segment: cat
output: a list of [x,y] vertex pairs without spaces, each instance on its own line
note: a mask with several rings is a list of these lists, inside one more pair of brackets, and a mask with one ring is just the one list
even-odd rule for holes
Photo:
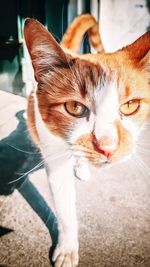
[[[98,168],[105,166],[110,166],[119,161],[124,160],[130,157],[136,149],[136,141],[141,130],[145,124],[150,113],[150,32],[146,33],[133,43],[114,53],[105,53],[98,31],[98,27],[94,18],[87,13],[76,18],[65,34],[60,46],[50,33],[37,21],[33,19],[27,19],[25,23],[24,33],[26,44],[33,64],[35,79],[35,87],[29,97],[28,106],[28,126],[33,139],[40,148],[44,158],[48,177],[54,200],[59,230],[59,234],[58,243],[54,252],[52,259],[56,267],[77,266],[79,258],[78,255],[79,248],[78,239],[78,225],[76,216],[74,180],[75,176],[86,181],[90,178],[89,165],[92,164]],[[80,45],[85,32],[88,32],[90,41],[93,46],[99,52],[96,54],[78,54]]]

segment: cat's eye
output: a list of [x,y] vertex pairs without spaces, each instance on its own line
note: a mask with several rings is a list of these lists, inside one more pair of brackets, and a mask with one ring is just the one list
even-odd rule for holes
[[89,109],[85,106],[79,102],[75,101],[69,101],[64,104],[64,105],[67,112],[71,115],[79,118],[84,117],[86,117],[89,113]]
[[138,99],[135,99],[131,100],[127,102],[120,107],[120,113],[125,116],[130,116],[135,114],[139,111],[140,107],[140,100]]

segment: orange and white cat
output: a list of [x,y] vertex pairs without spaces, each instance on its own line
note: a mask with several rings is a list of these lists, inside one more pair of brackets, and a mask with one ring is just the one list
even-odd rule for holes
[[[39,146],[45,159],[46,169],[54,200],[58,222],[59,232],[59,238],[58,243],[53,255],[53,259],[56,267],[69,267],[78,265],[78,229],[75,204],[75,194],[74,181],[75,177],[86,180],[90,178],[89,165],[93,164],[100,168],[104,166],[113,164],[118,161],[128,158],[136,151],[136,141],[142,127],[146,122],[150,112],[150,32],[146,33],[132,44],[114,53],[105,53],[98,32],[98,27],[94,18],[88,13],[77,18],[69,28],[64,37],[60,46],[51,35],[38,21],[31,19],[26,20],[24,33],[27,47],[31,58],[35,76],[36,84],[29,98],[28,111],[28,124],[32,137]],[[88,32],[90,41],[94,48],[101,53],[95,54],[87,54],[81,55],[77,54],[83,36],[86,31]]]

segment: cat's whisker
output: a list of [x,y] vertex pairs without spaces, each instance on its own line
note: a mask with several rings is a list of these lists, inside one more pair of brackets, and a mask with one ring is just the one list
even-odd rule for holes
[[12,145],[8,143],[7,144],[7,145],[20,152],[27,154],[40,154],[40,151],[37,150],[36,152],[32,152],[21,149]]
[[140,172],[142,176],[147,179],[148,177],[148,175],[141,165],[138,161],[134,162],[136,163],[137,169],[139,172],[139,174]]
[[49,213],[46,220],[45,225],[46,227],[51,216],[51,213]]
[[139,153],[147,156],[150,156],[150,151],[141,150],[140,148]]
[[28,175],[33,171],[37,169],[43,165],[44,165],[45,161],[46,160],[42,160],[40,163],[35,166],[30,170],[22,175],[18,178],[14,180],[9,182],[8,184],[11,184],[18,181],[22,179],[26,176]]
[[146,150],[150,149],[150,147],[147,146],[149,146],[149,142],[146,143],[146,142],[137,143],[139,142],[135,143],[138,145],[136,146],[144,149],[148,149]]
[[140,167],[139,170],[139,172],[140,170],[142,174],[147,178],[148,178],[150,170],[146,165],[141,158],[136,155],[134,157],[134,161],[135,161],[138,167]]
[[142,151],[146,152],[150,154],[150,149],[144,148],[142,145],[138,145],[137,148],[139,151]]
[[55,155],[54,152],[51,156],[51,154],[45,157],[44,160],[48,159],[47,158],[52,161],[57,159],[61,159],[59,158],[66,156],[70,156],[70,151],[66,149],[64,153]]
[[[36,165],[31,169],[25,173],[23,174],[18,178],[14,180],[9,182],[8,184],[11,184],[20,180],[31,173],[32,172],[36,170],[41,167],[45,163],[46,159],[49,159],[52,161],[62,157],[66,156],[68,151],[67,152],[60,154],[56,156],[53,155],[50,159],[50,157],[52,155],[47,155],[41,162]],[[68,156],[70,156],[69,153]]]
[[79,151],[87,153],[91,153],[91,154],[95,153],[97,156],[98,152],[95,151],[85,147],[78,145],[74,144],[76,145],[72,145],[71,149],[73,150],[71,151]]
[[76,152],[83,152],[87,153],[85,152],[89,153],[93,153],[94,152],[89,149],[79,148],[71,148],[71,151]]
[[146,146],[149,145],[149,140],[146,140],[140,139],[136,141],[136,144],[142,147],[144,147],[146,144]]
[[28,127],[27,129],[22,132],[27,133],[25,132],[29,133],[31,131],[29,130],[36,129],[36,126],[31,126],[33,127]]
[[141,166],[143,166],[143,167],[148,174],[149,174],[150,170],[148,167],[140,157],[138,157],[138,161],[140,162]]
[[82,145],[76,144],[71,144],[71,148],[74,149],[79,149],[79,150],[83,149],[91,151],[90,149]]
[[82,151],[78,151],[74,153],[73,156],[77,161],[79,158],[80,162],[81,160],[86,162],[89,161],[100,163],[105,162],[106,160],[101,154],[97,155],[99,154],[94,154],[89,152],[88,154],[86,151],[84,155]]
[[87,158],[94,159],[101,159],[102,158],[100,153],[98,156],[96,153],[96,155],[91,153],[85,153],[85,155],[84,155],[80,153],[74,153],[74,156],[77,157],[83,156]]
[[145,148],[141,145],[142,146],[138,145],[137,146],[137,153],[140,154],[144,155],[148,157],[150,156],[150,149]]

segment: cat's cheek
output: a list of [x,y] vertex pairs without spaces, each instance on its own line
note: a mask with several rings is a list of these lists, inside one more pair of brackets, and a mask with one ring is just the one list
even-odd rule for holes
[[148,120],[150,113],[150,105],[146,103],[142,102],[140,108],[139,112],[138,112],[134,115],[129,116],[125,117],[122,118],[122,123],[125,128],[134,133],[134,136],[138,135]]
[[124,117],[122,121],[122,123],[123,127],[129,131],[131,133],[133,140],[136,140],[139,134],[139,128],[138,124],[129,118],[128,117]]
[[76,142],[76,140],[77,140],[82,136],[86,134],[87,134],[91,133],[92,129],[92,128],[88,122],[87,122],[86,118],[82,118],[84,119],[80,119],[75,123],[73,128],[72,129],[71,135],[69,137],[69,141],[73,144],[77,143]]

